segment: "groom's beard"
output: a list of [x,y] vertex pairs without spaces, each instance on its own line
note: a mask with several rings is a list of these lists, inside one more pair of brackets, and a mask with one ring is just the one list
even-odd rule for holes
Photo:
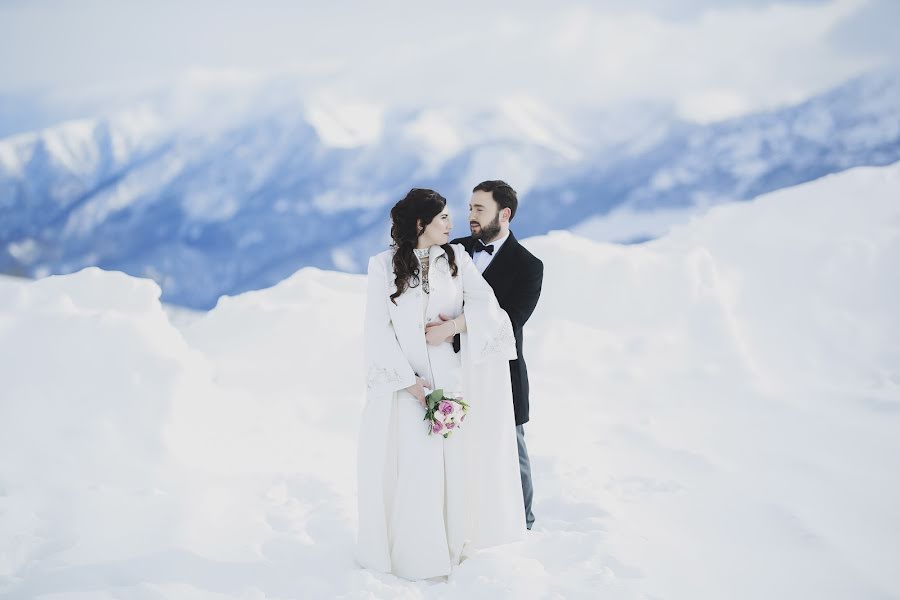
[[499,211],[495,218],[491,222],[484,226],[481,226],[478,231],[473,231],[471,236],[475,239],[479,239],[486,243],[488,243],[498,236],[501,231],[499,220]]

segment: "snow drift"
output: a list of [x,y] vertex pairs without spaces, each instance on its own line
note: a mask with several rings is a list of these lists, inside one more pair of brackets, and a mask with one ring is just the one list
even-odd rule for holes
[[461,565],[446,583],[412,583],[358,569],[351,559],[355,514],[355,440],[363,392],[361,345],[364,277],[305,268],[272,288],[221,299],[214,310],[172,326],[159,302],[160,288],[150,281],[95,269],[33,281],[0,279],[0,594],[15,599],[137,598],[543,598],[884,598],[899,594],[900,505],[900,398],[900,165],[852,170],[740,204],[721,206],[649,244],[617,247],[558,232],[524,242],[546,263],[544,293],[525,337],[533,387],[532,420],[526,427],[534,467],[536,528],[525,542],[482,552]]

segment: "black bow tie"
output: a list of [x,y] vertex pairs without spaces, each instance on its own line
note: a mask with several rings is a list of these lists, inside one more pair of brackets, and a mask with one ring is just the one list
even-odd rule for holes
[[474,252],[486,251],[490,255],[492,255],[494,250],[494,245],[485,245],[482,240],[478,240],[478,244],[475,245]]

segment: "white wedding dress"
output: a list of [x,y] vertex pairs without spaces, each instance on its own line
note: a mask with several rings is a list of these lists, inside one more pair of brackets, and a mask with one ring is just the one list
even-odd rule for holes
[[[365,333],[368,391],[360,429],[358,454],[359,530],[356,556],[362,566],[413,580],[449,575],[453,567],[468,554],[479,548],[521,540],[525,532],[525,520],[519,469],[508,361],[516,357],[515,342],[508,316],[499,307],[491,289],[460,245],[453,246],[459,274],[453,278],[444,249],[435,245],[419,260],[428,262],[428,283],[407,290],[392,303],[388,296],[394,292],[391,250],[371,258],[369,265]],[[404,389],[414,383],[417,374],[445,392],[461,392],[470,407],[464,424],[448,438],[429,434],[422,406]],[[424,325],[442,314],[455,317],[465,311],[468,331],[461,335],[461,352],[455,353],[450,342],[435,346],[425,344]]]

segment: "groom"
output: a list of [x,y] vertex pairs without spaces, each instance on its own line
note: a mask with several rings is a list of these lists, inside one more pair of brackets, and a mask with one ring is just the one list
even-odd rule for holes
[[[534,521],[532,510],[533,491],[531,469],[524,437],[524,425],[529,419],[529,383],[523,352],[523,327],[536,307],[541,292],[544,264],[519,243],[509,228],[518,207],[517,194],[511,186],[501,180],[483,181],[475,187],[469,205],[470,236],[456,239],[451,242],[462,244],[493,290],[500,306],[508,314],[514,330],[518,359],[510,361],[510,367],[521,477],[526,515],[526,526],[530,530]],[[459,351],[459,337],[454,338],[454,348]]]

